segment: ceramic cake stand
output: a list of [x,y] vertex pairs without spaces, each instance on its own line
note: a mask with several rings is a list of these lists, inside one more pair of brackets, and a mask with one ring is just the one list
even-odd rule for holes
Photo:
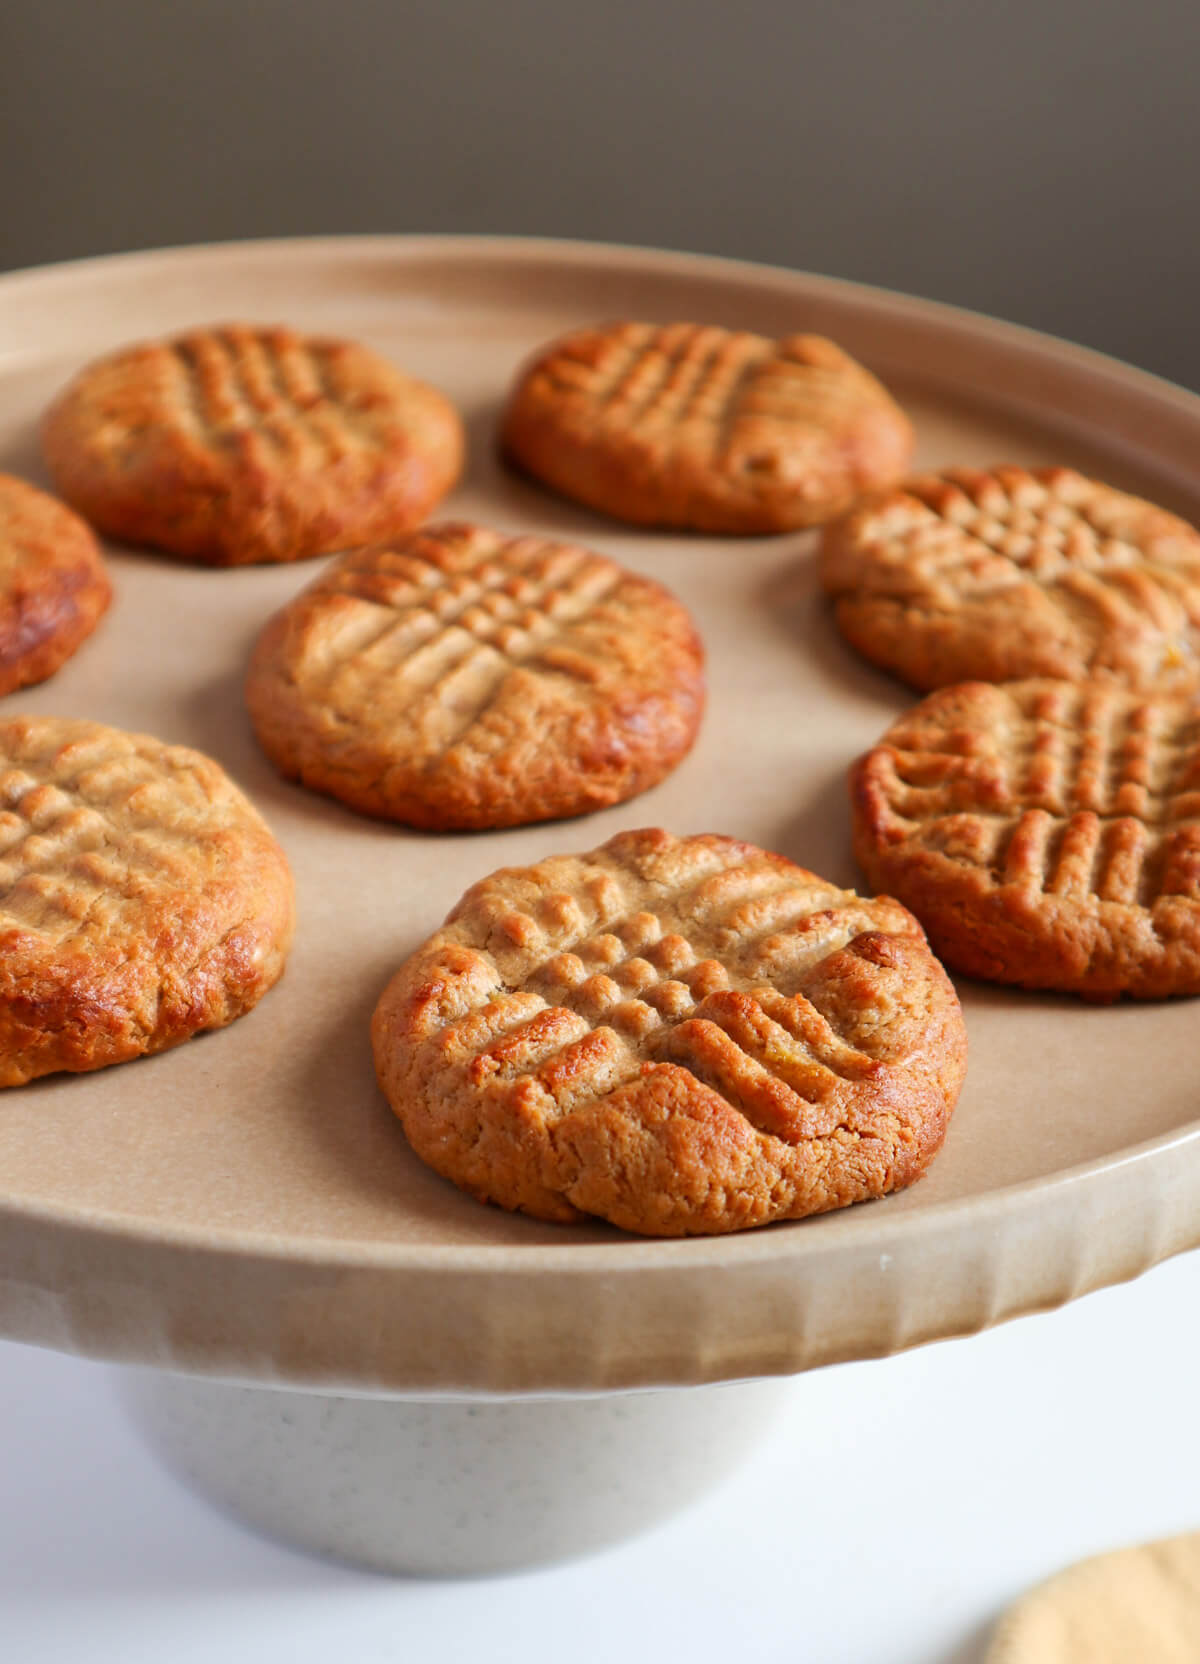
[[275,321],[359,338],[446,390],[466,414],[471,464],[446,513],[581,541],[663,581],[692,609],[709,650],[710,707],[696,750],[664,784],[629,804],[580,820],[483,836],[430,837],[371,822],[279,780],[257,750],[241,703],[240,677],[257,628],[316,567],[212,571],[112,549],[113,613],[61,674],[8,705],[141,729],[210,752],[251,793],[285,846],[298,880],[299,931],[286,978],[248,1018],[158,1058],[0,1094],[0,1333],[140,1367],[129,1379],[152,1436],[199,1487],[288,1538],[370,1564],[417,1571],[482,1570],[577,1552],[644,1525],[711,1483],[766,1425],[783,1378],[834,1361],[876,1356],[1062,1302],[1200,1242],[1200,1151],[1191,1002],[1101,1007],[960,982],[971,1042],[970,1072],[944,1150],[923,1182],[901,1195],[817,1219],[718,1239],[640,1241],[602,1226],[552,1227],[478,1206],[415,1161],[374,1083],[366,1025],[387,976],[479,875],[646,825],[737,834],[853,885],[844,771],[911,700],[903,688],[859,661],[838,639],[815,580],[814,534],[728,541],[640,533],[575,508],[506,473],[494,455],[496,413],[516,364],[543,339],[576,324],[623,316],[830,334],[885,378],[916,419],[920,465],[1070,462],[1195,518],[1200,511],[1200,399],[1093,354],[961,312],[811,276],[681,255],[513,240],[372,238],[204,248],[86,262],[0,278],[0,467],[44,484],[35,425],[52,392],[86,359],[128,341],[215,320]]

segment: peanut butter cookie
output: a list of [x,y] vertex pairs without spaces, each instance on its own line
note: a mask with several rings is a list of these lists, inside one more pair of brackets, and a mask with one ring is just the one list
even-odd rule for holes
[[191,750],[88,722],[14,716],[0,724],[0,1086],[14,1086],[53,1071],[88,1071],[174,1046],[201,1030],[221,1027],[248,1011],[281,975],[293,928],[293,888],[284,855],[256,811],[214,762]]
[[371,1028],[378,1079],[418,1156],[478,1199],[554,1221],[599,1217],[628,1230],[658,1236],[724,1232],[828,1210],[900,1188],[920,1176],[940,1145],[966,1068],[965,1030],[955,993],[914,919],[897,902],[843,892],[780,856],[720,836],[676,837],[652,830],[623,833],[590,854],[549,858],[528,869],[502,869],[469,890],[442,928],[399,969],[380,999]]
[[503,419],[502,446],[509,459],[555,490],[616,518],[637,524],[731,534],[775,533],[819,523],[845,510],[860,494],[898,481],[909,462],[913,445],[912,424],[878,381],[831,341],[807,334],[775,341],[758,335],[685,323],[666,325],[626,322],[576,332],[550,345],[522,372]]
[[967,680],[1005,681],[1044,675],[1071,680],[1099,676],[1144,689],[1189,687],[1200,683],[1200,532],[1164,510],[1065,468],[999,467],[989,471],[959,469],[916,479],[862,504],[823,535],[822,577],[843,635],[864,655],[923,691]]
[[372,815],[430,829],[496,828],[584,813],[622,801],[661,780],[686,754],[695,738],[704,703],[703,650],[687,612],[664,588],[594,553],[531,536],[515,538],[475,525],[449,524],[425,529],[401,542],[346,554],[268,622],[257,643],[246,680],[246,701],[261,745],[282,773]]
[[48,465],[63,496],[102,532],[124,541],[152,546],[188,560],[221,566],[291,561],[398,534],[418,525],[458,478],[463,456],[462,424],[448,399],[358,344],[236,323],[192,331],[169,341],[134,346],[86,367],[56,400],[44,420],[43,443]]
[[0,473],[0,695],[44,680],[56,672],[88,637],[110,604],[112,590],[98,546],[88,527],[60,502],[20,480]]
[[974,976],[1036,989],[1057,989],[1102,999],[1200,993],[1200,700],[1184,695],[1145,697],[1114,684],[1037,680],[1018,683],[961,685],[934,693],[894,725],[852,771],[855,852],[872,885],[898,896],[919,918],[946,964]]

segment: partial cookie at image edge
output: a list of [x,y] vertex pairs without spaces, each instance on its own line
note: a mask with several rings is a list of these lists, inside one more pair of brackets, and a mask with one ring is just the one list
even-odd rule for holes
[[172,1047],[203,1030],[220,1028],[248,1012],[282,975],[294,928],[294,889],[286,857],[256,809],[213,760],[188,748],[89,722],[47,717],[13,717],[0,722],[0,1065],[0,1086],[17,1086],[46,1073],[91,1071]]
[[1200,697],[1139,695],[1114,683],[1036,679],[1002,684],[966,683],[936,691],[895,722],[875,747],[857,760],[849,774],[855,856],[869,882],[911,908],[949,968],[983,980],[1110,1001],[1126,995],[1144,1000],[1200,993]]
[[1200,530],[1152,503],[1058,465],[1031,469],[999,464],[989,469],[955,468],[912,478],[897,488],[874,494],[824,530],[820,551],[821,579],[842,636],[864,657],[922,692],[970,680],[1004,682],[1043,676],[1071,680],[1100,677],[1147,691],[1170,692],[1200,686]]
[[0,696],[44,681],[56,673],[92,633],[112,601],[112,587],[99,546],[86,523],[52,496],[13,476],[0,473]]

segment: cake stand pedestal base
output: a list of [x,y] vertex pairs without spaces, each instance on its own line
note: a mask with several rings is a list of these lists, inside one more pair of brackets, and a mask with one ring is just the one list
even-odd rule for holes
[[195,1489],[263,1531],[321,1554],[396,1574],[478,1576],[575,1557],[635,1535],[692,1502],[725,1477],[768,1430],[791,1382],[772,1380],[695,1388],[550,1398],[414,1399],[340,1396],[240,1384],[139,1370],[125,1379],[126,1399],[154,1447]]

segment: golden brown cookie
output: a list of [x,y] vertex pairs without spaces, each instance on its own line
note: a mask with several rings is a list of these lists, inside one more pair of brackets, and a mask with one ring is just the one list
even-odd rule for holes
[[284,855],[256,811],[214,762],[194,751],[88,722],[15,716],[0,724],[0,1086],[13,1086],[49,1072],[92,1070],[174,1046],[200,1030],[220,1027],[247,1012],[281,975],[293,928],[293,887]]
[[53,403],[42,428],[46,460],[61,492],[93,525],[114,538],[154,547],[189,560],[223,566],[295,560],[402,533],[420,523],[456,480],[462,466],[462,424],[447,398],[355,343],[236,323],[128,348],[86,367]]
[[530,868],[501,870],[469,889],[441,929],[400,968],[380,999],[371,1027],[378,1079],[418,1156],[478,1199],[551,1220],[572,1221],[591,1215],[649,1236],[719,1233],[832,1209],[902,1187],[919,1177],[939,1147],[966,1068],[965,1030],[955,993],[912,917],[897,902],[844,892],[783,858],[722,836],[677,837],[651,830],[623,833],[590,854],[549,858]]
[[20,480],[0,473],[0,695],[44,680],[56,672],[88,637],[110,604],[112,590],[98,546],[88,527],[60,502]]
[[260,743],[282,773],[368,814],[434,830],[495,828],[584,813],[622,801],[658,782],[683,758],[693,743],[704,705],[703,650],[686,610],[663,587],[587,550],[530,536],[514,538],[477,525],[451,524],[426,528],[399,543],[346,554],[268,622],[255,647],[246,683],[247,703]]
[[1126,994],[1144,998],[1200,992],[1200,701],[1185,695],[1140,696],[1115,684],[1039,680],[1001,685],[966,684],[936,692],[899,720],[851,772],[855,852],[872,885],[899,897],[924,924],[935,950],[953,967],[980,978],[1107,999]]
[[821,576],[843,634],[864,655],[923,691],[965,680],[1006,681],[1029,677],[1111,677],[1136,688],[1183,688],[1200,682],[1200,532],[1164,510],[1065,468],[998,467],[988,471],[959,469],[922,477],[864,503],[824,533]]
[[914,440],[910,422],[879,382],[831,341],[801,334],[776,341],[758,335],[685,323],[666,325],[624,322],[573,333],[544,349],[520,375],[503,418],[502,448],[512,461],[555,490],[602,512],[636,524],[730,534],[764,534],[812,525],[843,511],[862,493],[897,481],[909,463]]

